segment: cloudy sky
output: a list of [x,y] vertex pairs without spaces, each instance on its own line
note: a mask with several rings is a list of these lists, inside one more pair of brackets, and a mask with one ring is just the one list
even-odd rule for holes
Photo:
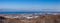
[[30,11],[34,11],[47,10],[56,10],[60,11],[60,1],[58,0],[0,0],[0,9],[9,10],[25,10]]

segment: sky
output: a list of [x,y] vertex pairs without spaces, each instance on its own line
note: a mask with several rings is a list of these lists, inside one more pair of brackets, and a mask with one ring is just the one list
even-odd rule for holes
[[52,10],[56,11],[60,11],[60,0],[0,0],[0,9],[3,10],[3,9],[6,10],[22,10],[31,11],[35,11],[46,10],[50,10],[54,11]]

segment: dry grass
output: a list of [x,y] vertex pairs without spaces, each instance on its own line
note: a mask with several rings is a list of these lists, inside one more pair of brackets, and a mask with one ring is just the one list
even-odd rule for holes
[[46,16],[41,16],[35,19],[34,18],[29,20],[28,19],[26,20],[27,19],[22,20],[17,18],[18,19],[14,18],[15,19],[6,18],[5,22],[6,21],[8,23],[60,23],[60,15],[44,15]]

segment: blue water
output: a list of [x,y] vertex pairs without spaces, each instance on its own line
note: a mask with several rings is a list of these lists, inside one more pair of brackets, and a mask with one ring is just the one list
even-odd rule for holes
[[39,12],[0,12],[0,14],[26,14],[24,13],[28,14],[37,13]]
[[[47,13],[45,12],[0,12],[0,14],[27,14],[38,13]],[[46,12],[49,13],[60,13],[60,12]]]

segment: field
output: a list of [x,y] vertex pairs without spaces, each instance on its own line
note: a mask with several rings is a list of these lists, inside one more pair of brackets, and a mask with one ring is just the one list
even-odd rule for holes
[[[32,16],[34,18],[28,19],[24,17],[20,18],[7,18],[3,16],[0,16],[0,23],[60,23],[60,15],[39,15],[36,19],[35,16]],[[30,16],[30,17],[31,17],[31,16]]]

